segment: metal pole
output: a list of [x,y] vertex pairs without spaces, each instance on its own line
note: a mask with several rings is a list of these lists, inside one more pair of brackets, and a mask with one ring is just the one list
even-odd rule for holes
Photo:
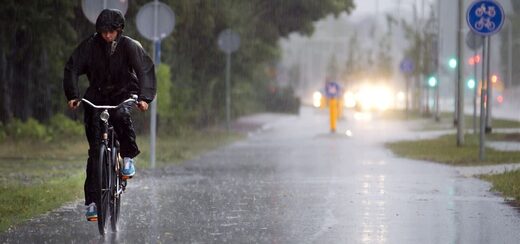
[[[440,100],[439,102],[440,96],[440,88],[438,84],[435,91],[436,94],[434,95],[436,96],[435,99],[436,103],[435,110],[435,121],[440,121]],[[440,82],[439,83],[440,85]]]
[[512,52],[513,54],[512,45],[512,23],[510,19],[508,17],[508,79],[507,86],[505,87],[510,88],[512,85]]
[[231,55],[232,54],[228,53],[226,55],[226,76],[225,80],[226,84],[225,83],[226,95],[226,127],[229,132],[230,129],[230,106],[231,102],[230,95],[230,77]]
[[[476,57],[478,53],[477,49],[475,49],[474,52],[474,75],[475,85],[473,93],[473,134],[476,134],[477,132],[477,93],[479,80],[477,76],[477,65],[478,65],[475,58]],[[474,38],[474,43],[476,39],[477,38]]]
[[107,0],[103,0],[103,9],[107,9]]
[[[459,114],[458,112],[459,92],[458,79],[457,81],[458,76],[458,72],[455,76],[454,83],[454,104],[453,123],[454,127],[458,128]],[[457,19],[456,39],[457,65],[457,70],[460,65],[461,65],[459,53],[460,45],[460,36],[459,32],[461,28],[461,20],[460,22],[461,17],[460,16],[462,11],[461,6],[461,0],[458,0]],[[457,130],[457,139],[458,137],[458,129]],[[457,145],[458,143],[458,138],[457,140]]]
[[457,44],[457,57],[458,61],[457,70],[457,90],[458,94],[457,105],[457,116],[458,120],[457,127],[457,145],[461,147],[464,143],[464,94],[464,90],[462,78],[463,74],[463,66],[461,61],[463,58],[462,38],[463,30],[462,28],[463,16],[462,12],[463,8],[463,0],[458,0],[458,21]]
[[492,129],[492,109],[493,103],[492,86],[492,82],[490,78],[491,77],[490,68],[491,45],[491,37],[490,35],[487,39],[488,44],[487,48],[487,54],[486,58],[487,60],[486,64],[487,82],[487,86],[486,107],[486,125],[485,132],[487,133],[491,133]]
[[486,114],[485,105],[486,101],[485,97],[486,91],[486,81],[488,77],[486,73],[487,72],[485,63],[489,60],[487,60],[488,37],[484,37],[484,42],[482,54],[482,73],[481,92],[480,99],[481,103],[480,108],[480,129],[479,134],[480,132],[479,141],[479,158],[481,161],[485,159],[485,112]]
[[[156,146],[156,135],[157,127],[156,129],[157,121],[157,99],[154,99],[151,104],[150,125],[150,164],[151,168],[155,168],[156,150],[155,152]],[[153,44],[153,58],[156,70],[160,62],[160,40],[158,37],[158,5],[159,4],[155,4],[154,11],[154,36],[156,40]],[[154,2],[158,3],[158,0]]]
[[440,96],[440,87],[441,81],[439,69],[439,57],[441,45],[440,44],[441,39],[440,36],[440,21],[441,5],[441,1],[439,0],[437,2],[437,13],[436,18],[437,30],[435,41],[436,39],[436,48],[437,52],[432,55],[436,55],[435,64],[436,71],[437,77],[439,80],[437,85],[435,88],[435,115],[434,117],[436,122],[440,121],[440,100],[439,102]]

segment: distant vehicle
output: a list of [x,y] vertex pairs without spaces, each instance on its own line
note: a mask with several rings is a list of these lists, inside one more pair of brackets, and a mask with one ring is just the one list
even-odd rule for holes
[[313,106],[317,108],[324,108],[328,105],[327,104],[326,98],[321,91],[315,91],[313,94]]
[[385,111],[394,107],[396,96],[392,90],[388,86],[380,84],[373,84],[365,83],[347,90],[344,95],[344,106],[348,108],[354,108],[358,111]]

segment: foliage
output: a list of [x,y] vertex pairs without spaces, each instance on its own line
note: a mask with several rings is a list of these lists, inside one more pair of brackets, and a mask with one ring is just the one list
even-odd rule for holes
[[294,91],[291,87],[272,87],[269,92],[265,102],[267,110],[277,112],[289,113],[293,113],[297,114],[299,113],[300,103],[299,99],[295,96]]
[[71,24],[75,17],[73,10],[79,3],[75,1],[56,0],[26,1],[7,0],[2,2],[0,12],[0,121],[7,122],[14,117],[25,120],[32,116],[39,120],[48,119],[58,108],[63,98],[60,79],[66,57],[72,48],[73,39],[76,35]]
[[49,134],[52,138],[69,139],[74,138],[83,137],[84,133],[84,128],[83,124],[77,121],[73,120],[62,114],[56,114],[49,120],[48,125],[48,130]]
[[25,122],[23,122],[19,119],[15,118],[10,123],[5,126],[5,132],[8,137],[16,141],[21,140],[46,141],[50,141],[51,137],[49,136],[48,129],[44,125],[40,123],[36,120],[32,118],[29,119]]
[[[262,108],[262,95],[251,94],[266,91],[267,84],[272,80],[263,72],[265,67],[275,62],[279,57],[278,40],[295,31],[309,36],[313,30],[314,22],[330,14],[337,15],[344,11],[349,12],[353,7],[352,0],[275,0],[271,1],[257,0],[246,1],[234,0],[212,1],[164,0],[176,14],[176,26],[172,35],[162,40],[162,66],[158,67],[159,87],[159,114],[163,119],[161,123],[176,124],[181,123],[200,127],[214,124],[223,118],[225,89],[224,78],[225,56],[216,45],[218,33],[227,28],[231,28],[241,36],[241,47],[232,57],[232,85],[234,90],[232,100],[236,104],[251,104],[250,109]],[[61,83],[64,65],[75,46],[94,31],[93,25],[83,17],[80,2],[61,0],[21,1],[5,0],[0,8],[0,121],[6,123],[16,118],[26,122],[30,117],[43,122],[66,109]],[[135,24],[135,17],[140,7],[149,2],[148,0],[129,1],[124,33],[139,40],[150,52],[151,42],[138,35]],[[232,116],[252,112],[247,109],[234,107]],[[88,82],[81,78],[80,87],[84,88]]]
[[168,121],[171,116],[171,105],[172,101],[171,96],[171,87],[172,87],[170,67],[164,64],[160,64],[157,69],[157,104],[159,117],[164,120]]
[[82,123],[72,120],[64,115],[62,114],[55,114],[45,125],[32,118],[30,118],[24,122],[16,118],[2,127],[0,124],[0,142],[8,138],[14,141],[28,140],[31,141],[41,141],[48,142],[57,139],[65,139],[65,140],[73,138],[82,137],[84,132]]

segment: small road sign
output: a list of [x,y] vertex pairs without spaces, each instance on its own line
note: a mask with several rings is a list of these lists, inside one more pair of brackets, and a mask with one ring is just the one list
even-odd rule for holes
[[401,61],[400,65],[400,69],[403,73],[408,74],[412,73],[413,72],[415,67],[414,68],[414,63],[411,59],[407,58],[405,58]]
[[337,98],[340,94],[340,87],[338,83],[334,82],[326,82],[325,87],[325,94],[327,98]]
[[101,12],[103,10],[108,8],[111,9],[117,9],[121,11],[124,15],[127,11],[128,7],[128,0],[83,0],[82,3],[82,8],[83,12],[87,18],[91,23],[95,24],[98,16]]
[[136,22],[138,31],[142,35],[147,39],[153,41],[158,41],[166,37],[173,31],[175,24],[175,15],[169,6],[163,3],[158,1],[153,1],[155,2],[150,2],[141,7],[138,12],[136,18]]
[[479,0],[471,3],[467,10],[466,20],[469,27],[476,33],[483,36],[489,36],[494,34],[498,32],[501,28],[504,22],[505,15],[502,7],[497,1],[483,0]]
[[218,37],[218,47],[224,52],[229,54],[234,52],[239,48],[240,44],[240,38],[238,34],[230,29],[226,29],[220,33]]

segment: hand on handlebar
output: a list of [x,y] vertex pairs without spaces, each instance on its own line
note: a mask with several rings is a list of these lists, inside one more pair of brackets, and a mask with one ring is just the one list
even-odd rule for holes
[[143,112],[148,110],[148,103],[144,101],[139,101],[137,104],[138,109],[141,111],[143,111]]
[[76,99],[71,99],[73,100],[69,100],[68,103],[68,108],[72,110],[74,110],[78,108],[81,102],[80,100]]

